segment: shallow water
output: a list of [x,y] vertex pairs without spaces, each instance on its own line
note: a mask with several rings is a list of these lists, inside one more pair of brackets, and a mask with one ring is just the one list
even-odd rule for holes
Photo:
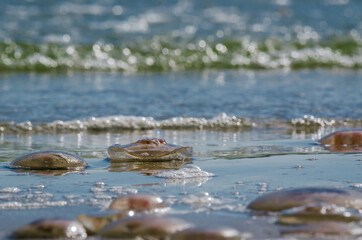
[[[212,225],[223,225],[235,227],[245,234],[252,234],[256,238],[271,238],[280,236],[277,225],[268,223],[273,219],[255,218],[247,211],[246,206],[259,195],[283,188],[313,186],[320,186],[350,188],[360,191],[362,159],[362,154],[341,154],[331,153],[316,145],[314,139],[317,134],[293,133],[278,129],[250,130],[246,131],[176,130],[157,130],[94,134],[84,133],[74,133],[51,135],[2,135],[0,139],[2,167],[0,173],[2,180],[0,184],[0,222],[7,222],[0,229],[4,236],[13,230],[35,219],[60,217],[74,219],[80,214],[100,214],[105,211],[112,200],[119,196],[137,193],[147,193],[160,195],[172,208],[167,214],[183,218],[201,226],[206,221]],[[106,155],[106,148],[114,142],[127,143],[148,136],[153,136],[165,139],[176,144],[193,146],[195,154],[192,162],[184,163],[174,162],[166,163],[110,163]],[[14,171],[7,168],[8,163],[16,157],[33,150],[58,149],[80,154],[90,164],[87,169],[80,172]],[[195,165],[216,176],[189,178],[161,178],[154,174],[179,168],[184,164]]]
[[[138,193],[156,194],[162,197],[171,208],[166,214],[182,218],[199,226],[207,225],[236,227],[243,235],[258,239],[281,238],[278,224],[273,223],[274,217],[255,217],[245,207],[259,195],[284,188],[314,186],[349,188],[361,191],[361,169],[362,157],[361,153],[347,154],[330,153],[317,143],[318,139],[333,131],[346,128],[361,128],[360,108],[362,101],[359,88],[361,84],[359,71],[342,71],[306,70],[287,72],[221,71],[217,72],[152,74],[148,75],[139,74],[134,75],[99,73],[80,73],[68,75],[36,74],[2,74],[1,86],[0,177],[0,222],[7,222],[0,227],[1,236],[6,237],[17,228],[39,218],[63,218],[74,219],[81,214],[98,215],[106,212],[111,201],[120,196]],[[126,144],[147,137],[165,138],[168,143],[193,147],[194,153],[191,161],[150,162],[112,162],[107,158],[106,149],[115,143]],[[88,162],[89,167],[80,172],[54,171],[21,171],[8,168],[9,162],[18,157],[38,150],[59,150],[79,154]],[[192,177],[164,177],[185,175],[172,173],[185,165],[195,166],[196,172]],[[197,173],[197,167],[211,174]]]
[[[227,1],[146,1],[120,2],[112,0],[102,1],[0,1],[0,124],[0,238],[7,238],[14,229],[40,218],[64,218],[75,219],[79,214],[100,215],[108,212],[107,207],[116,197],[138,193],[147,193],[160,195],[171,208],[165,214],[182,218],[199,226],[207,225],[214,226],[222,225],[236,228],[245,236],[254,239],[283,239],[273,216],[256,216],[245,207],[259,195],[281,189],[312,186],[336,187],[361,191],[362,153],[344,154],[329,152],[317,143],[318,139],[336,130],[362,128],[362,58],[361,17],[362,1],[348,0],[293,1],[289,0]],[[190,161],[148,162],[112,162],[107,158],[106,149],[115,143],[126,144],[147,137],[165,138],[168,143],[193,147],[194,155]],[[59,150],[79,154],[89,163],[89,167],[79,172],[55,171],[25,171],[9,169],[9,163],[15,158],[39,150]]]
[[[5,128],[11,130],[12,122],[16,124],[30,122],[34,125],[45,124],[58,120],[66,121],[90,119],[93,130],[104,130],[106,125],[102,118],[114,116],[119,119],[111,119],[114,125],[132,130],[137,129],[137,125],[126,122],[137,122],[139,128],[148,128],[163,127],[178,128],[180,123],[187,127],[198,127],[198,123],[202,124],[204,118],[209,119],[219,116],[220,122],[226,122],[220,114],[225,113],[230,117],[249,118],[253,121],[265,119],[267,124],[278,125],[271,120],[276,120],[282,123],[308,115],[318,118],[333,120],[360,120],[362,100],[360,94],[362,88],[361,71],[353,71],[305,70],[301,71],[263,71],[259,72],[251,71],[214,71],[185,73],[143,74],[132,75],[105,73],[79,73],[68,75],[38,74],[0,74],[0,101],[3,105],[0,109],[0,123]],[[182,119],[175,123],[169,122],[160,122],[175,117],[189,117],[198,118],[188,121]],[[28,124],[18,125],[20,133],[23,127],[25,131]],[[145,117],[135,119],[129,116]],[[245,122],[246,127],[252,123]],[[83,130],[77,126],[76,131]]]

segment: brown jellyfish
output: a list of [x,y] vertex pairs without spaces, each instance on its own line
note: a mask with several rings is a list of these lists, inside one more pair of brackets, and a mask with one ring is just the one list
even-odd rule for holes
[[40,170],[53,170],[68,169],[75,170],[82,169],[87,166],[87,163],[80,157],[74,154],[69,153],[60,151],[41,151],[35,152],[17,158],[13,160],[10,164],[11,168],[23,169]]
[[128,211],[148,211],[167,207],[164,205],[162,198],[152,195],[143,195],[139,194],[141,195],[133,195],[122,197],[119,198],[115,200],[110,204],[110,208],[115,210]]
[[362,193],[350,190],[334,188],[313,187],[315,188],[299,188],[280,191],[270,193],[262,196],[251,202],[248,206],[251,210],[277,212],[283,210],[308,204],[319,203],[336,204],[334,205],[360,210],[358,209],[362,209]]
[[81,224],[76,221],[63,220],[55,219],[44,219],[35,221],[16,230],[12,233],[12,237],[17,239],[40,238],[72,238],[83,239],[87,237],[86,231]]
[[346,131],[338,131],[330,134],[324,137],[320,140],[320,144],[321,144],[328,150],[336,152],[362,152],[362,130],[348,130]]
[[101,237],[112,238],[133,238],[138,237],[156,239],[162,239],[170,236],[176,232],[183,230],[191,226],[192,225],[180,219],[167,217],[149,216],[142,216],[140,217],[133,217],[125,218],[107,225],[103,228],[98,233]]
[[109,160],[134,160],[151,161],[156,160],[160,161],[165,160],[181,160],[190,159],[192,156],[192,147],[184,147],[166,143],[166,140],[161,139],[152,138],[154,139],[143,139],[126,145],[122,145],[116,144],[109,147],[108,150]]

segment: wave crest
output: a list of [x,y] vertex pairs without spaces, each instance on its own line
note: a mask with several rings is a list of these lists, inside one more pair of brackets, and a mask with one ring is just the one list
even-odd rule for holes
[[362,43],[360,37],[348,36],[344,38],[339,38],[302,43],[295,41],[286,42],[274,38],[256,41],[247,37],[212,40],[186,39],[178,41],[169,36],[156,36],[151,39],[116,45],[97,42],[92,45],[78,45],[54,43],[33,44],[27,43],[6,42],[0,43],[0,72],[12,71],[29,72],[76,71],[109,71],[130,72],[134,73],[145,72],[194,71],[209,69],[277,69],[286,68],[291,69],[336,68],[358,69],[362,67]]
[[47,133],[70,132],[99,132],[120,131],[127,130],[131,131],[153,129],[170,129],[177,130],[200,129],[223,130],[235,130],[255,128],[257,127],[262,128],[269,127],[274,128],[278,128],[282,127],[286,128],[301,129],[308,131],[314,131],[324,127],[360,128],[362,125],[362,119],[349,119],[339,120],[322,118],[306,115],[301,118],[296,118],[289,121],[272,119],[256,120],[233,116],[223,113],[210,119],[205,118],[187,117],[176,117],[164,120],[157,120],[152,117],[134,116],[114,116],[97,118],[93,117],[85,119],[68,121],[63,121],[59,120],[48,123],[42,123],[37,125],[29,121],[18,123],[11,122],[5,123],[0,123],[0,132],[7,133]]

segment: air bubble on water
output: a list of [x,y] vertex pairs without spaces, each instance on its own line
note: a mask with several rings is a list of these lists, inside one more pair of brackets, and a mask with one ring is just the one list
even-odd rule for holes
[[190,178],[194,178],[209,177],[216,176],[212,173],[211,173],[201,170],[201,168],[195,165],[186,165],[177,170],[172,170],[161,172],[162,173],[156,175],[157,177],[166,178],[170,178],[174,179],[181,178],[179,179]]

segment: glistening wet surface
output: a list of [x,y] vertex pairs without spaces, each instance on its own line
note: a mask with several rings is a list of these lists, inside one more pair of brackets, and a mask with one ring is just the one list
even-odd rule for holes
[[[337,130],[362,128],[361,68],[362,64],[361,0],[330,0],[298,1],[286,0],[226,1],[204,0],[76,1],[14,1],[0,1],[0,120],[0,238],[7,238],[13,230],[40,218],[67,218],[73,220],[79,215],[104,216],[110,213],[109,205],[114,199],[135,194],[151,194],[161,197],[170,208],[156,214],[179,218],[200,227],[190,232],[206,234],[220,225],[239,230],[242,237],[254,239],[295,239],[298,232],[308,232],[307,238],[341,238],[358,239],[362,234],[361,223],[323,222],[284,226],[278,223],[282,213],[289,221],[302,221],[304,214],[319,212],[312,220],[325,218],[325,210],[347,215],[359,210],[318,203],[298,209],[287,209],[294,214],[286,216],[286,212],[270,214],[251,211],[246,206],[259,197],[289,189],[296,189],[297,194],[307,187],[317,187],[323,194],[323,189],[361,191],[361,146],[330,146],[326,149],[316,143],[319,139]],[[167,143],[193,147],[193,158],[183,161],[112,161],[107,158],[106,149],[113,144],[125,145],[146,138],[166,139]],[[85,169],[26,170],[9,168],[10,161],[35,151],[61,151],[77,154],[89,164]],[[121,223],[149,227],[149,231],[163,231],[149,221],[130,219]],[[48,163],[39,166],[48,166],[52,159],[48,152],[42,155]],[[168,227],[167,221],[157,219]],[[317,235],[323,230],[324,236]]]
[[[252,234],[256,238],[271,238],[280,236],[278,225],[271,223],[274,217],[256,217],[246,208],[249,203],[260,195],[282,189],[311,186],[320,187],[335,187],[360,191],[362,154],[338,154],[329,152],[315,144],[316,134],[295,133],[289,134],[283,130],[270,130],[228,131],[183,131],[159,130],[137,131],[119,134],[92,134],[86,133],[72,134],[16,136],[11,134],[1,138],[2,165],[1,178],[7,181],[1,181],[1,222],[8,222],[0,228],[3,236],[23,225],[40,218],[52,218],[56,217],[74,219],[80,214],[97,215],[106,213],[110,202],[120,196],[135,194],[155,194],[161,197],[171,208],[166,214],[190,221],[200,226],[209,225],[233,227],[248,235]],[[212,176],[198,176],[165,178],[154,175],[168,168],[174,170],[180,168],[182,164],[171,161],[168,166],[155,162],[152,166],[138,162],[133,164],[113,167],[106,155],[106,148],[114,142],[131,142],[146,136],[152,136],[168,139],[176,144],[194,147],[194,156],[192,161],[184,164],[197,166],[204,171],[215,174]],[[89,167],[82,172],[22,171],[8,169],[7,165],[16,155],[24,154],[30,151],[52,149],[64,150],[79,154],[89,163]],[[249,149],[259,149],[254,152]]]

